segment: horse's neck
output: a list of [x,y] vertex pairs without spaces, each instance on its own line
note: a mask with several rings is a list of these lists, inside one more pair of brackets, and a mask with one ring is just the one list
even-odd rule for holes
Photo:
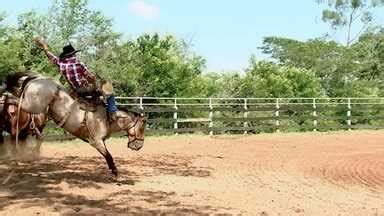
[[124,131],[127,129],[123,129],[118,125],[117,121],[119,121],[119,118],[127,118],[125,119],[129,118],[130,119],[129,123],[128,122],[126,126],[129,127],[130,124],[132,124],[132,118],[131,120],[129,115],[129,113],[128,115],[125,111],[119,110],[117,112],[118,119],[115,121],[110,123],[109,126],[109,132],[110,134],[119,132]]
[[117,133],[118,132],[122,131],[122,130],[118,125],[116,121],[109,123],[109,134]]

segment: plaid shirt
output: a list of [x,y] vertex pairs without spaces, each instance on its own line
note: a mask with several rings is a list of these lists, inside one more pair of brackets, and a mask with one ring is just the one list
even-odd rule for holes
[[82,63],[77,60],[76,57],[72,57],[64,59],[61,59],[56,56],[50,52],[48,52],[48,57],[52,63],[58,66],[60,70],[60,73],[65,77],[72,87],[74,89],[88,85],[89,72],[86,66]]

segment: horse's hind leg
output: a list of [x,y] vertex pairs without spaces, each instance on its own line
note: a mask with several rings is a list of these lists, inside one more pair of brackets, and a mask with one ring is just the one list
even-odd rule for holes
[[26,130],[21,130],[19,134],[18,135],[18,141],[16,146],[16,133],[12,133],[11,136],[11,154],[16,155],[19,153],[23,153],[19,151],[23,151],[25,147],[28,134]]
[[104,141],[100,140],[101,141],[97,141],[94,143],[89,143],[98,150],[104,157],[107,163],[109,169],[113,175],[117,177],[118,175],[118,171],[116,167],[112,156],[107,149],[105,145]]

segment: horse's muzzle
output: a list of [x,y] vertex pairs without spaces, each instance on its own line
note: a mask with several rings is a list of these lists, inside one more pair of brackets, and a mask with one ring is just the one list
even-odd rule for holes
[[138,151],[143,147],[144,141],[140,140],[135,140],[131,142],[128,142],[128,143],[127,147],[133,150]]

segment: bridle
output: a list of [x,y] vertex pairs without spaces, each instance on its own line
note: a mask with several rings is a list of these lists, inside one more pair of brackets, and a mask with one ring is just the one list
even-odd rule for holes
[[133,128],[134,132],[134,139],[132,140],[129,139],[130,137],[129,133],[128,135],[128,140],[129,138],[128,145],[136,141],[144,141],[144,138],[139,138],[137,137],[137,133],[135,128],[140,118],[141,117],[137,117],[137,118],[132,126],[128,127],[127,129],[128,131]]

